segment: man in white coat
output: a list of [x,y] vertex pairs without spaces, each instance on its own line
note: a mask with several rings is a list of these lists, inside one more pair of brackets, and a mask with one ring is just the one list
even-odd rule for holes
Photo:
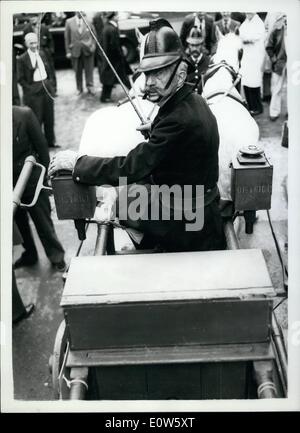
[[246,13],[246,20],[241,25],[239,29],[240,37],[243,44],[243,55],[241,63],[241,67],[242,83],[246,99],[250,113],[254,116],[263,113],[263,108],[261,100],[261,90],[263,70],[263,65],[265,53],[264,41],[265,35],[265,30],[264,23],[256,13]]

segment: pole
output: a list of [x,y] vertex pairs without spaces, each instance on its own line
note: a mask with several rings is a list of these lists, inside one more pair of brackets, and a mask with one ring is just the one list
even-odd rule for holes
[[79,12],[84,22],[91,34],[102,54],[112,70],[121,86],[127,97],[134,109],[142,123],[142,124],[146,124],[147,123],[140,112],[139,111],[133,101],[128,91],[114,67],[110,61],[107,55],[97,39],[97,38],[85,18],[82,12],[81,11]]

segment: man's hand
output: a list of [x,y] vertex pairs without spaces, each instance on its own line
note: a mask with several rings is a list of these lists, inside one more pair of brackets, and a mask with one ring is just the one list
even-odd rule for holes
[[55,154],[51,160],[50,163],[48,171],[49,177],[54,176],[55,172],[59,171],[60,170],[68,170],[73,171],[77,158],[77,153],[73,151],[69,150],[65,150],[67,151],[62,151]]
[[139,131],[140,131],[144,137],[144,138],[148,139],[149,138],[151,129],[152,123],[151,121],[148,122],[144,124],[141,124],[140,126],[135,129]]
[[69,51],[67,54],[66,52],[66,56],[69,60],[71,58],[71,54]]

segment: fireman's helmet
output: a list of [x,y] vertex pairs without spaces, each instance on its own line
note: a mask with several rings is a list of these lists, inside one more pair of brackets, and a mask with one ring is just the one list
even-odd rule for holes
[[140,63],[138,70],[141,72],[145,72],[163,68],[171,65],[184,59],[184,51],[179,37],[167,20],[160,18],[150,22],[150,30],[146,37],[143,57]]

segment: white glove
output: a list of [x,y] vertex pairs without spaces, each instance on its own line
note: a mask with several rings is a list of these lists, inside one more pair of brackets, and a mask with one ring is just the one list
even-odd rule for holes
[[65,150],[67,151],[61,151],[56,153],[52,158],[50,163],[48,172],[50,176],[53,176],[57,171],[62,170],[68,170],[73,171],[74,168],[76,163],[77,157],[77,152],[69,150]]

